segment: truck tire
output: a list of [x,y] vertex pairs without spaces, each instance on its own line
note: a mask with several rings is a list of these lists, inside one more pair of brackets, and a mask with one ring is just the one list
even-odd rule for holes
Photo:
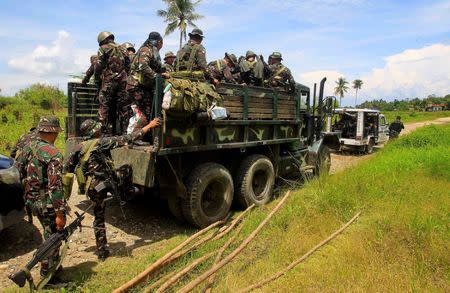
[[314,173],[317,176],[323,173],[324,173],[328,174],[330,170],[331,166],[331,158],[330,151],[328,147],[324,145],[322,145],[319,150],[315,168]]
[[180,197],[176,196],[169,196],[167,200],[168,202],[168,206],[171,213],[179,222],[184,223],[186,220],[183,215],[182,208],[182,202]]
[[236,189],[236,201],[239,206],[246,208],[252,204],[259,205],[263,205],[267,203],[271,200],[275,179],[275,174],[273,164],[266,156],[260,155],[251,155],[244,159],[244,160],[239,168],[237,173],[235,191]]
[[373,152],[374,144],[375,144],[373,139],[370,139],[368,143],[368,145],[366,145],[365,150],[366,153],[368,154],[372,154]]
[[187,197],[182,200],[182,212],[187,221],[196,226],[202,228],[207,226],[226,217],[230,209],[232,203],[234,191],[232,177],[228,170],[222,165],[215,163],[204,163],[193,170],[189,176],[186,183],[187,193]]

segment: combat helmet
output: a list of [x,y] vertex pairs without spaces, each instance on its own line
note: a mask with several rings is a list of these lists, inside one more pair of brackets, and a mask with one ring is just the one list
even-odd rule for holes
[[274,52],[268,57],[274,59],[278,59],[283,60],[282,55],[280,52]]
[[134,46],[135,45],[129,42],[126,42],[122,44],[122,48],[123,47],[128,50],[129,49],[131,49],[135,50]]
[[83,136],[89,138],[89,139],[94,137],[97,132],[100,131],[101,127],[101,123],[98,122],[91,119],[86,119],[81,125],[80,129]]
[[169,51],[165,53],[164,61],[165,60],[168,58],[176,58],[176,55],[171,51]]
[[238,61],[235,55],[233,54],[231,54],[225,53],[225,57],[229,60],[230,60],[234,67],[235,66],[238,64]]
[[256,55],[253,51],[249,50],[246,52],[246,59],[250,57],[256,57]]
[[112,39],[114,39],[114,35],[110,32],[106,31],[103,31],[99,33],[97,40],[100,45],[105,39],[107,39],[108,37],[112,37]]
[[204,38],[203,32],[202,30],[198,28],[194,28],[190,34],[189,32],[189,35],[190,37],[195,35],[200,37],[203,38]]
[[37,131],[41,132],[50,133],[58,133],[63,130],[60,126],[60,122],[58,117],[54,116],[42,116],[40,120],[37,127]]

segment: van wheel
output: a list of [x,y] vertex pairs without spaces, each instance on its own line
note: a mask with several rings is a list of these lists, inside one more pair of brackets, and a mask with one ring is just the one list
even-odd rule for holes
[[331,158],[330,151],[328,147],[324,145],[322,145],[319,150],[315,168],[314,173],[315,175],[319,175],[323,173],[328,174],[330,170],[331,166]]
[[181,203],[181,198],[175,195],[176,196],[169,196],[167,200],[168,200],[168,206],[171,213],[178,221],[183,223],[184,222],[186,221],[183,215]]
[[192,224],[201,228],[205,227],[217,221],[224,219],[227,215],[230,209],[232,203],[234,190],[232,177],[228,170],[222,165],[215,163],[206,163],[197,167],[192,171],[187,180],[187,198],[181,199],[182,203],[182,211],[185,218]]
[[366,147],[365,152],[368,154],[372,154],[373,152],[374,144],[374,140],[372,139],[370,139],[368,145]]
[[251,155],[245,158],[238,170],[236,180],[236,200],[239,206],[246,208],[252,204],[259,205],[263,205],[267,203],[271,200],[275,179],[275,174],[273,164],[266,156],[260,155]]

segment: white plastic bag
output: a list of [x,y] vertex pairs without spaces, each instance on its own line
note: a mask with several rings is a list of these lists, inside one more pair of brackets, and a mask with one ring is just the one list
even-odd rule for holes
[[226,108],[222,107],[214,106],[210,111],[210,113],[212,120],[219,120],[227,118],[227,113]]
[[167,110],[170,108],[171,100],[172,96],[172,92],[170,90],[172,86],[173,85],[169,83],[165,88],[164,91],[164,95],[162,103],[162,109]]

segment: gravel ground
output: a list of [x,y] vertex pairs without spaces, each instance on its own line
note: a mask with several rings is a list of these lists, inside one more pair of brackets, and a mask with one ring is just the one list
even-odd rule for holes
[[[159,200],[153,197],[142,197],[141,197],[123,207],[126,218],[125,220],[118,202],[114,200],[108,201],[106,211],[107,235],[111,251],[113,256],[125,256],[132,255],[135,250],[158,241],[169,238],[192,228],[176,222],[170,214],[165,201]],[[6,277],[11,273],[26,264],[31,258],[33,253],[42,241],[42,230],[36,218],[33,225],[25,221],[6,229],[0,233],[0,289],[8,287],[14,284]],[[63,263],[65,269],[75,268],[82,263],[90,262],[94,263],[98,261],[95,253],[95,241],[92,226],[93,218],[92,211],[89,211],[83,223],[86,227],[81,232],[77,231],[70,239],[68,254]],[[371,155],[341,154],[332,154],[332,160],[331,173],[336,173],[356,165],[361,161],[367,159]],[[88,207],[90,202],[82,195],[74,194],[70,199],[69,204],[73,211],[80,211]],[[408,133],[421,126],[431,124],[439,124],[450,123],[450,116],[433,121],[407,124],[402,135]],[[34,269],[32,273],[37,274],[39,269]],[[69,216],[68,222],[72,221]]]

